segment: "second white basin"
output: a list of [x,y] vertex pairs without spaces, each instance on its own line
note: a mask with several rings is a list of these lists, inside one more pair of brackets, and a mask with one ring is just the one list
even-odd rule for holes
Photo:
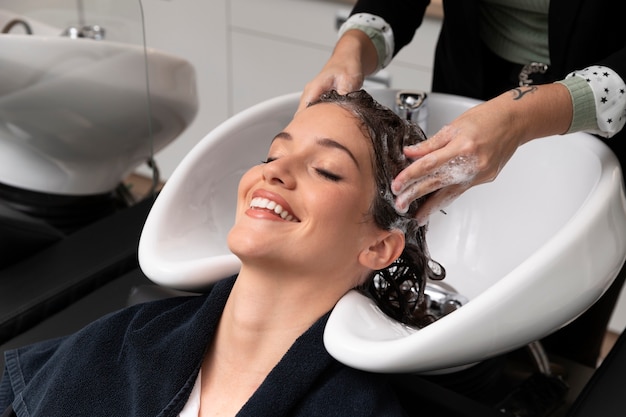
[[144,48],[135,45],[85,39],[71,39],[64,37],[12,35],[0,35],[0,159],[0,183],[30,190],[57,194],[76,195],[105,193],[114,189],[125,176],[177,137],[194,119],[198,107],[194,67],[186,60],[151,49],[144,55]]

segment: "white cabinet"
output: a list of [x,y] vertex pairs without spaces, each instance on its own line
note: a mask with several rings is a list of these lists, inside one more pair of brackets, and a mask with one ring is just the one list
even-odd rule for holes
[[284,94],[302,90],[306,82],[313,78],[321,68],[322,64],[328,58],[329,52],[319,47],[304,46],[279,38],[263,37],[232,31],[232,87],[231,91],[233,107],[235,113],[264,100]]
[[231,0],[231,22],[230,31],[232,39],[231,49],[232,57],[232,89],[233,111],[237,112],[261,101],[283,94],[302,90],[305,84],[317,74],[329,56],[336,40],[335,15],[339,9],[346,9],[346,5],[331,2],[315,0]]

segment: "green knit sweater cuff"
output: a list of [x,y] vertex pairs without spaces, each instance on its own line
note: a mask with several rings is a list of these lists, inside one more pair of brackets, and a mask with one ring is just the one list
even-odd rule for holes
[[594,94],[592,89],[583,77],[573,76],[557,82],[565,85],[568,89],[572,98],[573,110],[573,117],[571,125],[567,133],[598,129],[596,114],[596,110]]

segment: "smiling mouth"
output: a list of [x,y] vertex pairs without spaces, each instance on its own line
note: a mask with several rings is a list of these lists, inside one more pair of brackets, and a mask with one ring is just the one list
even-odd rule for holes
[[269,199],[261,197],[256,197],[252,199],[250,204],[250,208],[258,209],[262,209],[270,211],[274,213],[278,216],[287,221],[296,222],[300,222],[297,218],[286,210],[279,204]]

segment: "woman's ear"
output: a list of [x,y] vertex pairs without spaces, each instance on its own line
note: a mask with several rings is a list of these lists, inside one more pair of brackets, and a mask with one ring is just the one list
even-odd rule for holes
[[375,242],[360,253],[359,260],[361,264],[372,270],[377,270],[385,268],[398,258],[401,254],[404,248],[405,242],[404,233],[396,228],[388,231],[382,231],[378,238]]

